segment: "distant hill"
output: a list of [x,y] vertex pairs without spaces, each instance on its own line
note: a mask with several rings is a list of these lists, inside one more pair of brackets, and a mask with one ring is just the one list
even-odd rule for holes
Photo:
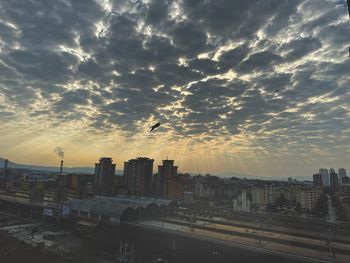
[[[10,159],[8,165],[9,168],[22,169],[27,169],[36,171],[55,172],[59,172],[59,166],[54,167],[50,166],[28,165],[30,164],[20,164],[13,162]],[[93,174],[94,172],[94,168],[92,167],[63,167],[63,172],[66,173],[70,173],[89,174]],[[4,158],[0,158],[0,166],[2,169],[4,161]]]

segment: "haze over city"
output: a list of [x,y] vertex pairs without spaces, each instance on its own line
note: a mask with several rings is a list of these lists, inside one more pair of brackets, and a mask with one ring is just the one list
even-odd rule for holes
[[[92,166],[100,156],[111,156],[121,170],[123,162],[136,156],[147,156],[160,163],[162,159],[174,159],[182,172],[223,174],[238,173],[269,177],[310,176],[320,167],[349,168],[350,122],[350,67],[348,49],[350,27],[347,10],[332,0],[224,1],[88,1],[0,1],[0,122],[0,155],[15,162],[45,165],[58,165],[59,160],[53,149],[60,145],[65,151],[65,166]],[[158,121],[162,125],[150,134],[149,128]]]

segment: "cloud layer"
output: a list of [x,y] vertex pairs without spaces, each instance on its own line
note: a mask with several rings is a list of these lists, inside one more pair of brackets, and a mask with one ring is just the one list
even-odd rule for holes
[[[240,154],[243,159],[262,161],[261,170],[270,165],[271,158],[276,158],[283,162],[300,158],[312,160],[314,166],[322,158],[328,161],[340,156],[345,162],[349,156],[350,130],[350,65],[347,50],[350,26],[345,9],[337,8],[335,1],[291,0],[217,0],[213,1],[197,0],[104,1],[84,0],[31,1],[9,0],[0,2],[0,120],[7,130],[22,128],[39,136],[50,137],[54,129],[61,129],[59,141],[76,140],[76,133],[84,134],[83,143],[90,136],[117,136],[125,149],[131,140],[144,150],[151,146],[143,141],[168,143],[170,147],[206,147],[215,157]],[[153,121],[160,121],[162,125],[158,132],[160,139],[150,138],[145,132]],[[155,148],[149,148],[151,156]]]

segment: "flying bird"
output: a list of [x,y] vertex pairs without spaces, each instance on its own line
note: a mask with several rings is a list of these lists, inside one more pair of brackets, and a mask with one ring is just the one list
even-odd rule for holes
[[279,89],[276,89],[275,92],[279,92]]
[[111,9],[110,14],[119,16],[120,14],[112,10]]
[[160,126],[160,125],[159,121],[158,123],[154,124],[151,128],[150,132],[152,132],[152,131]]

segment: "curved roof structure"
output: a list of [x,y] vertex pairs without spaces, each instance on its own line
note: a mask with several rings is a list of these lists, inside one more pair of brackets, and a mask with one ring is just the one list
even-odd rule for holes
[[124,212],[128,212],[130,214],[135,213],[135,211],[140,209],[144,210],[150,207],[154,207],[159,208],[163,206],[170,207],[177,205],[177,202],[172,200],[147,197],[120,196],[112,197],[96,196],[90,199],[73,199],[69,201],[71,209],[72,210],[93,214],[97,214],[103,216],[112,217],[118,219],[122,221]]
[[136,204],[137,205],[142,205],[146,206],[152,203],[154,203],[158,205],[159,206],[163,205],[168,206],[173,205],[177,205],[177,202],[173,200],[169,199],[156,198],[152,197],[145,197],[129,196],[120,195],[113,197],[113,198],[121,200],[126,200]]
[[84,200],[74,199],[70,200],[71,210],[76,210],[85,212],[89,213],[98,214],[105,216],[113,217],[117,218],[121,218],[123,212],[129,208],[135,209],[134,208],[134,207],[128,204],[107,199],[103,198],[94,198],[90,199],[82,199]]

